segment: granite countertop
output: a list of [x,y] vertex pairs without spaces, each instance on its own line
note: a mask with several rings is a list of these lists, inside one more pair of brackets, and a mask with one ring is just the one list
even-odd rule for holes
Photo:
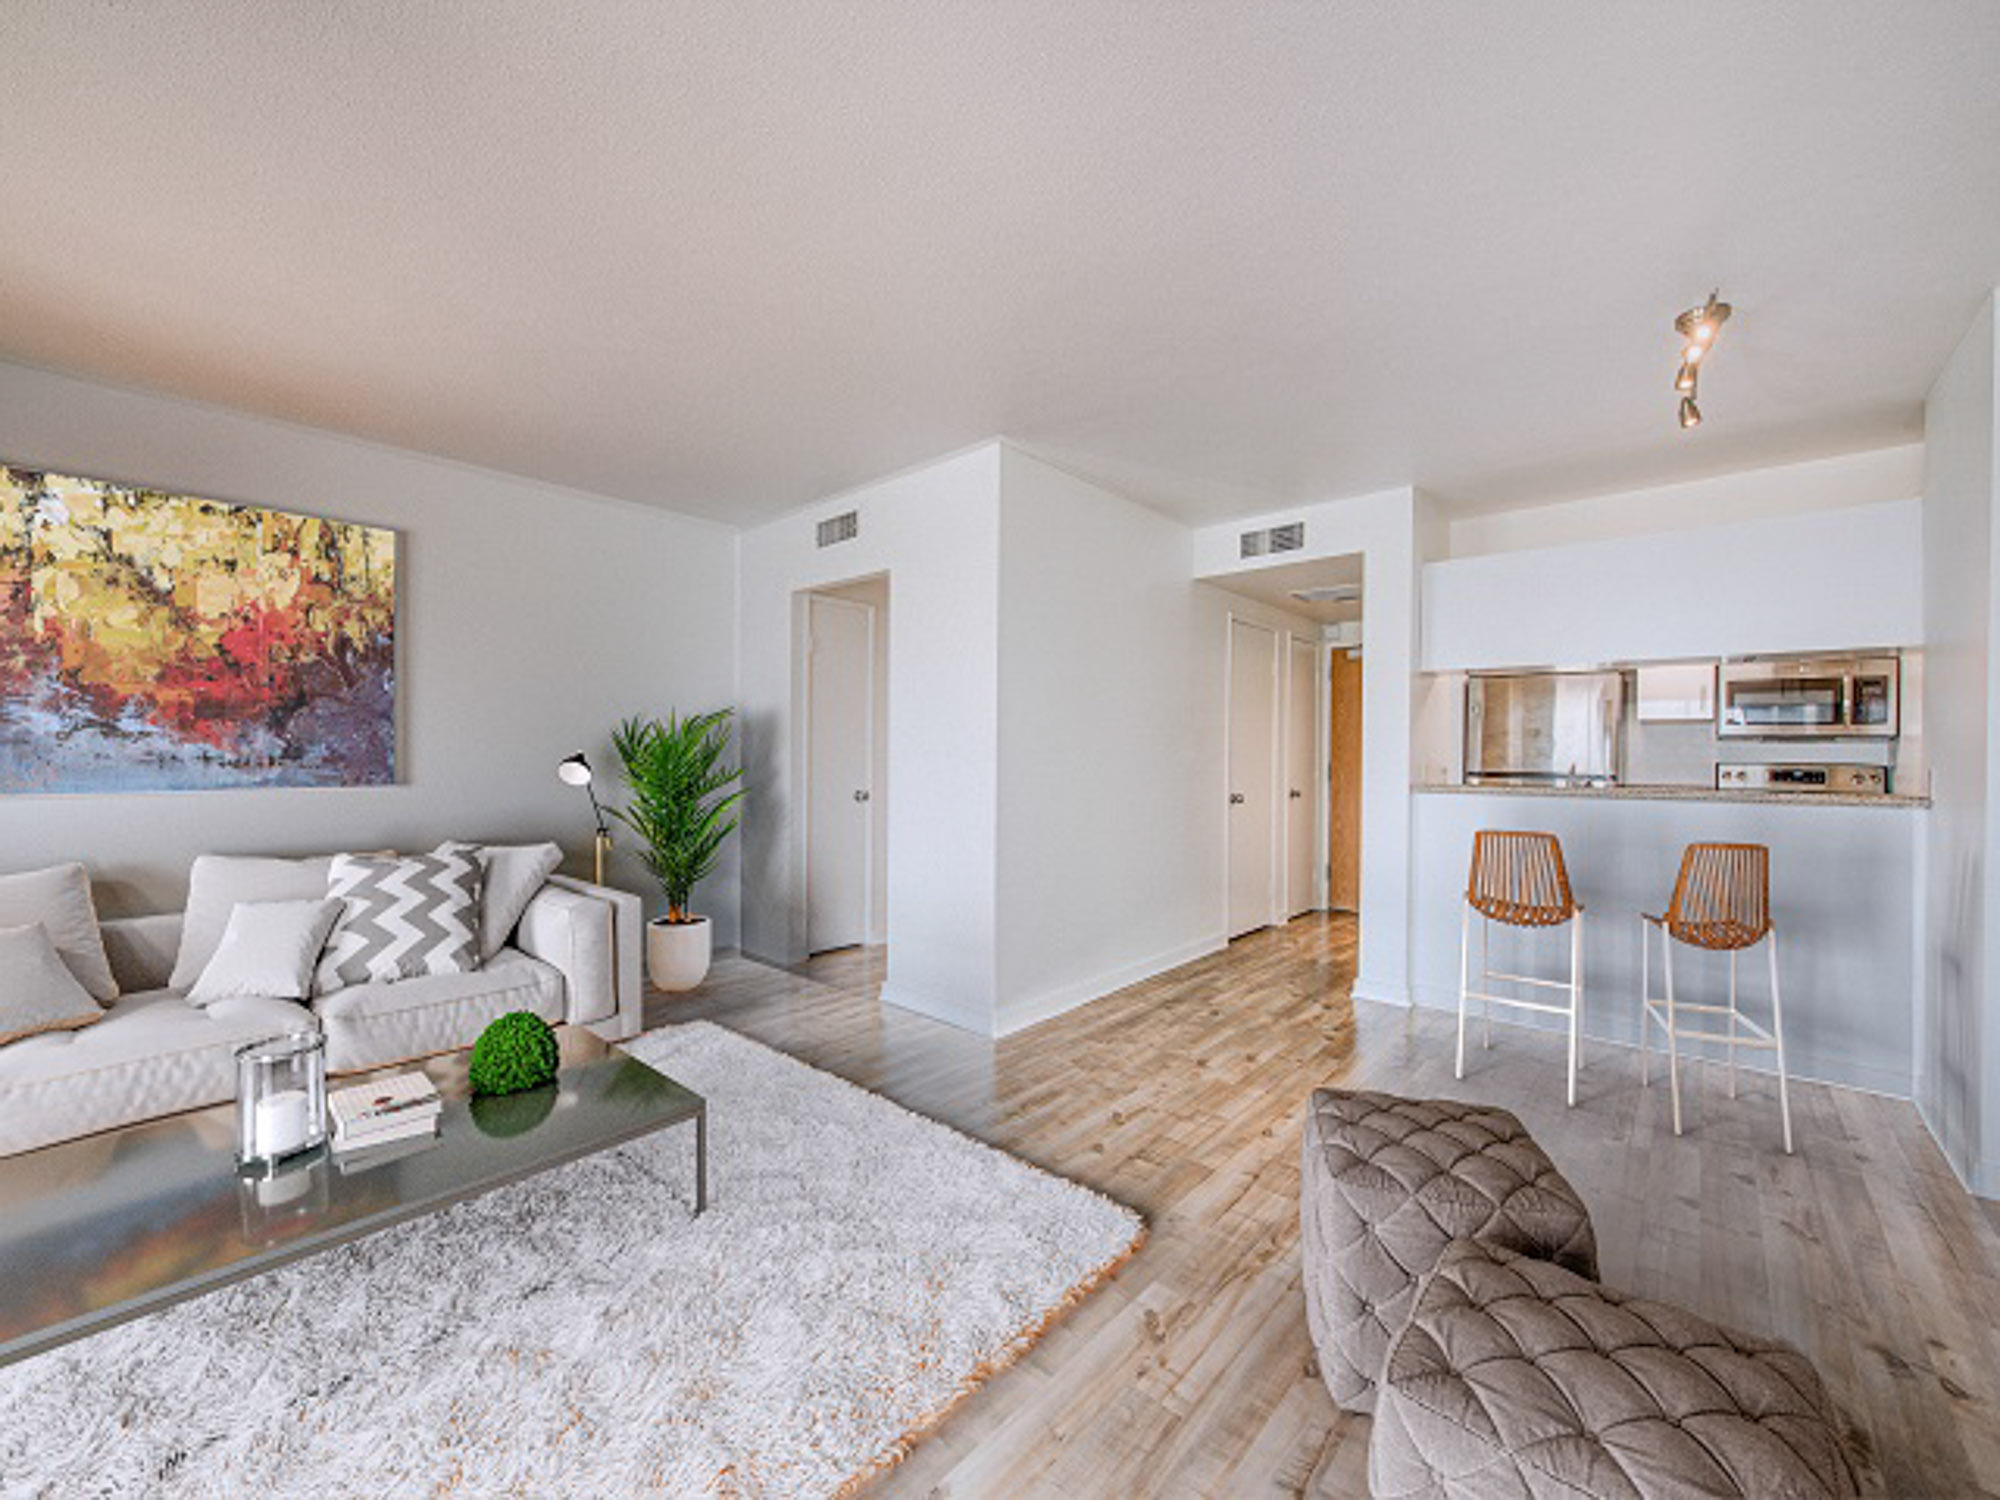
[[1442,794],[1589,798],[1615,800],[1681,801],[1886,808],[1926,808],[1931,804],[1928,797],[1897,794],[1865,794],[1729,789],[1687,785],[1561,786],[1551,785],[1418,783],[1411,789],[1418,794]]

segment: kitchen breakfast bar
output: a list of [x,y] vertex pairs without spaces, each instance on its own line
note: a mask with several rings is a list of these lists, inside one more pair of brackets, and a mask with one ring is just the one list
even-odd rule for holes
[[[1913,1077],[1912,997],[1916,983],[1926,799],[1882,794],[1721,790],[1689,786],[1418,785],[1413,787],[1414,891],[1411,938],[1415,999],[1428,1007],[1457,1008],[1461,915],[1474,833],[1480,830],[1534,830],[1558,836],[1574,892],[1584,907],[1585,1038],[1634,1045],[1640,1036],[1641,914],[1665,911],[1685,846],[1698,841],[1762,844],[1769,848],[1772,911],[1778,934],[1789,1074],[1908,1097]],[[1491,934],[1491,964],[1520,973],[1560,976],[1568,962],[1567,930],[1526,931],[1495,926]],[[1674,957],[1681,999],[1720,999],[1728,984],[1726,957],[1680,946]],[[1768,1014],[1762,954],[1742,967],[1739,985],[1746,1014]],[[1770,1054],[1743,1054],[1744,1067],[1769,1069]],[[1653,992],[1660,992],[1660,945],[1652,943]],[[1495,1019],[1521,1023],[1525,1013],[1495,1009]],[[1468,1052],[1468,1079],[1480,1065],[1476,1045]],[[1683,1057],[1699,1054],[1700,1044],[1683,1044]],[[1505,1030],[1495,1030],[1494,1046],[1506,1046]]]

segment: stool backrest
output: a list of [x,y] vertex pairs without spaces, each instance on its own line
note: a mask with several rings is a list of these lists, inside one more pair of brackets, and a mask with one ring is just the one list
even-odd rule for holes
[[1554,926],[1568,921],[1582,909],[1572,894],[1559,842],[1554,835],[1543,832],[1481,830],[1475,833],[1466,900],[1474,909],[1490,919],[1517,926]]
[[1767,846],[1748,844],[1698,843],[1687,846],[1664,924],[1679,942],[1719,952],[1747,948],[1761,940],[1771,929],[1769,906],[1769,852]]

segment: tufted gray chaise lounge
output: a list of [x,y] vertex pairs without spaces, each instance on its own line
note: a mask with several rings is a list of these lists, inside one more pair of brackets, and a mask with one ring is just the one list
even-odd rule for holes
[[1377,1500],[1519,1500],[1547,1496],[1599,1497],[1603,1500],[1663,1500],[1667,1497],[1757,1497],[1761,1500],[1824,1500],[1858,1493],[1827,1397],[1811,1364],[1789,1346],[1729,1332],[1674,1306],[1625,1296],[1553,1265],[1466,1240],[1450,1247],[1417,1293],[1407,1324],[1392,1342],[1382,1377],[1370,1447],[1370,1487]]
[[1301,1189],[1303,1275],[1309,1326],[1324,1381],[1337,1404],[1356,1413],[1373,1410],[1378,1376],[1392,1336],[1404,1323],[1419,1279],[1432,1270],[1446,1245],[1459,1238],[1478,1238],[1557,1262],[1585,1276],[1596,1276],[1595,1239],[1584,1204],[1515,1117],[1505,1110],[1457,1101],[1407,1099],[1384,1093],[1324,1089],[1312,1094],[1305,1121]]

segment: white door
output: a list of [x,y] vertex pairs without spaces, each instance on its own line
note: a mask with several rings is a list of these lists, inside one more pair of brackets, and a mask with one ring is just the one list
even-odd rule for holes
[[808,600],[806,752],[806,889],[808,950],[815,953],[864,943],[868,930],[871,877],[871,779],[873,723],[875,611],[870,605],[812,594]]
[[1241,620],[1230,621],[1228,760],[1228,921],[1230,938],[1269,925],[1273,921],[1276,838],[1278,637],[1275,631]]
[[1288,919],[1315,908],[1314,860],[1318,822],[1315,809],[1317,728],[1316,650],[1312,642],[1288,636],[1288,673],[1286,703],[1285,810],[1287,891],[1285,913]]

